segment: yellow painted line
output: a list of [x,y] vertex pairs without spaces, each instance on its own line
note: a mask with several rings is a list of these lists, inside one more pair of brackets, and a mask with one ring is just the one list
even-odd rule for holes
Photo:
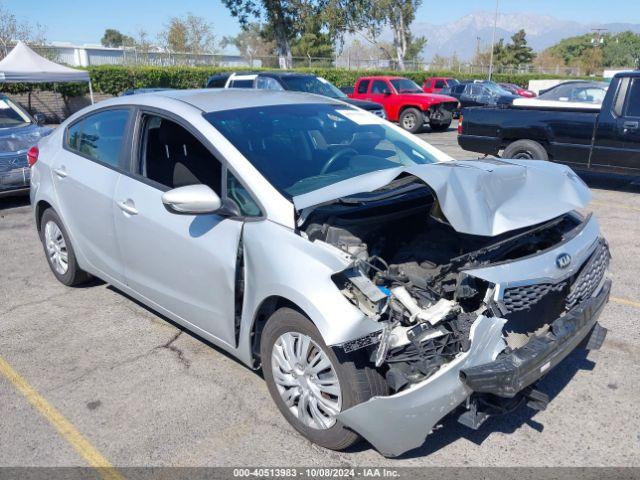
[[0,373],[10,381],[13,385],[39,412],[80,455],[92,467],[98,470],[101,476],[105,480],[124,480],[124,478],[73,425],[44,398],[0,356]]
[[640,212],[640,208],[622,204],[617,204],[605,202],[592,201],[591,205],[606,207],[611,208],[616,208],[623,209]]
[[633,301],[621,298],[615,297],[610,297],[611,301],[624,305],[631,306],[636,308],[640,308],[640,302]]

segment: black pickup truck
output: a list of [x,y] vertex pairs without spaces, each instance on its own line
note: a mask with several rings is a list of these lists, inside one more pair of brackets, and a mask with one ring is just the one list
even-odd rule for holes
[[613,79],[601,107],[556,106],[523,106],[466,108],[462,112],[461,124],[458,129],[458,143],[463,149],[490,155],[498,155],[502,150],[502,157],[549,160],[569,165],[573,168],[636,174],[640,173],[640,71],[617,74]]

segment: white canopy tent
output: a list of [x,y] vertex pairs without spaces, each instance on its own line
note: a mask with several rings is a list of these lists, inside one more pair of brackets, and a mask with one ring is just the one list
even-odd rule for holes
[[0,83],[56,83],[79,82],[88,82],[89,86],[89,91],[92,105],[94,102],[92,85],[88,71],[74,69],[58,64],[39,55],[20,40],[16,45],[3,60],[0,61]]

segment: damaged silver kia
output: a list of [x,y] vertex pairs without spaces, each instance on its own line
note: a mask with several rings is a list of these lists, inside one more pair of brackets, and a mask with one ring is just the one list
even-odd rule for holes
[[291,425],[311,441],[331,449],[345,449],[363,437],[384,455],[396,456],[421,445],[430,432],[445,416],[454,415],[465,425],[475,429],[493,414],[509,412],[524,403],[542,410],[549,400],[535,385],[575,348],[599,349],[607,331],[596,322],[610,293],[609,249],[594,216],[578,213],[592,198],[587,186],[567,167],[549,162],[517,160],[454,161],[426,143],[378,117],[332,99],[286,92],[210,90],[164,92],[114,99],[89,108],[72,117],[42,143],[33,168],[31,196],[45,252],[55,277],[67,285],[76,285],[95,275],[229,352],[253,368],[261,368],[274,402]]

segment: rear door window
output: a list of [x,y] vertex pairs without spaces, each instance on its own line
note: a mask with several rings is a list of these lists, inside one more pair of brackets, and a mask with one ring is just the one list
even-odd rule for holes
[[627,101],[625,113],[625,116],[632,117],[640,117],[640,78],[633,78],[630,85],[627,96]]
[[381,80],[375,80],[373,83],[371,90],[372,95],[373,94],[383,94],[391,92],[386,82]]
[[362,80],[358,85],[357,89],[357,93],[358,93],[362,94],[367,93],[368,87],[370,83],[370,80]]
[[114,167],[121,167],[121,162],[124,140],[127,135],[127,128],[130,114],[128,109],[112,109],[89,115],[71,125],[68,129],[66,143],[68,149],[92,160]]
[[445,81],[443,80],[437,80],[435,83],[435,88],[440,88],[438,89],[445,88]]
[[271,77],[267,77],[259,76],[256,80],[256,88],[261,89],[277,91],[283,91],[283,88],[277,80]]

